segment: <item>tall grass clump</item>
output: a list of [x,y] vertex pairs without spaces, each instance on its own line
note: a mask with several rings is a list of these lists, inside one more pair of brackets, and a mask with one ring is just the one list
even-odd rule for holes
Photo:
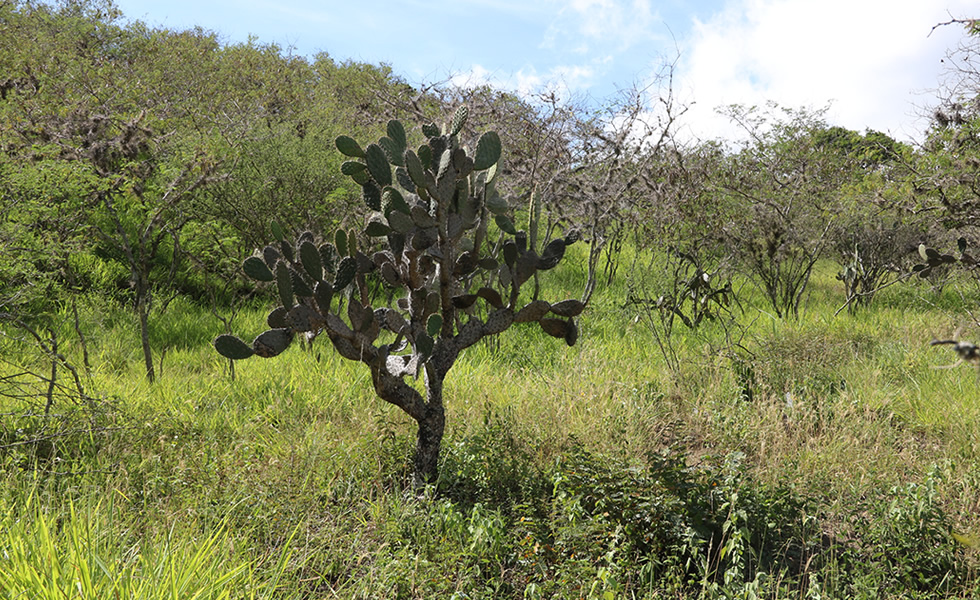
[[297,597],[281,590],[280,581],[291,552],[284,548],[274,560],[277,564],[259,578],[254,559],[247,556],[247,548],[238,547],[226,528],[201,528],[194,522],[174,523],[167,529],[149,536],[138,536],[110,502],[77,506],[70,502],[58,512],[46,510],[32,498],[22,507],[5,506],[0,522],[0,599],[122,598],[136,600],[202,600],[284,598]]

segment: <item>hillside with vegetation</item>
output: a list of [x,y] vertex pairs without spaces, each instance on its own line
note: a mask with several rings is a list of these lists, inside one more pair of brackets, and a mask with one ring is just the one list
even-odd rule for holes
[[150,28],[102,0],[49,3],[12,1],[0,9],[0,598],[240,598],[972,598],[980,594],[980,404],[980,316],[980,32],[975,21],[953,21],[965,31],[922,141],[838,127],[817,108],[732,106],[725,113],[745,134],[741,142],[684,138],[685,107],[673,97],[670,63],[650,89],[626,91],[601,108],[548,94],[523,97],[491,88],[409,83],[390,68],[323,55],[307,58],[261,42],[223,43],[215,31]]

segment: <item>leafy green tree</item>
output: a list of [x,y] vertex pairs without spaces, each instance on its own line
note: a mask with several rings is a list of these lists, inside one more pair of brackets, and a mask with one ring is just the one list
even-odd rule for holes
[[232,248],[239,248],[243,242],[250,247],[258,246],[271,237],[269,225],[272,221],[296,223],[302,228],[324,230],[363,215],[359,203],[360,190],[340,174],[340,160],[330,146],[338,133],[332,129],[307,125],[302,135],[298,134],[291,123],[268,127],[260,126],[261,131],[250,131],[248,140],[226,153],[225,176],[201,194],[200,212],[211,217],[210,223],[234,235],[236,241]]
[[220,157],[223,177],[204,189],[195,208],[200,220],[193,225],[196,235],[184,246],[201,259],[202,267],[217,269],[211,274],[225,279],[230,273],[223,267],[242,263],[241,249],[259,246],[272,237],[271,222],[291,223],[298,228],[322,231],[363,221],[366,212],[360,199],[361,187],[339,172],[342,158],[333,148],[333,140],[342,133],[373,138],[385,132],[377,123],[380,114],[392,119],[404,113],[400,107],[411,90],[385,66],[376,66],[350,61],[338,63],[322,52],[310,64],[304,59],[283,54],[277,46],[250,43],[224,47],[219,53],[211,86],[229,98],[219,113],[237,115],[224,123],[221,134],[212,136],[216,154]]
[[[277,46],[248,43],[221,47],[214,34],[198,29],[179,31],[149,28],[139,22],[121,24],[121,13],[109,2],[89,0],[51,5],[29,2],[3,3],[0,62],[7,78],[0,82],[0,149],[0,170],[9,216],[1,235],[23,251],[19,265],[31,265],[30,276],[10,277],[7,281],[40,281],[39,270],[52,274],[46,281],[64,280],[69,257],[89,253],[97,263],[119,266],[140,324],[148,377],[154,377],[147,330],[155,291],[175,284],[200,286],[200,268],[218,272],[245,240],[268,239],[268,221],[258,223],[253,215],[264,214],[313,227],[335,223],[343,217],[355,190],[337,175],[337,157],[328,149],[340,123],[349,123],[348,112],[335,111],[334,90],[348,87],[374,93],[358,70],[336,67],[325,77],[304,59],[285,55]],[[62,258],[39,260],[38,245]]]
[[878,291],[896,281],[907,271],[913,250],[928,235],[921,218],[903,209],[893,200],[903,187],[906,171],[904,166],[913,154],[912,148],[880,132],[869,130],[863,134],[840,127],[830,127],[815,133],[814,138],[817,150],[842,159],[841,168],[850,171],[851,177],[841,179],[838,195],[841,202],[841,213],[831,233],[831,257],[835,258],[840,266],[838,278],[844,285],[846,298],[845,305],[850,311],[869,306]]
[[[197,113],[175,89],[183,83],[193,90],[197,81],[181,77],[189,66],[178,57],[217,48],[213,38],[206,35],[147,31],[139,27],[126,28],[116,24],[120,14],[109,4],[76,2],[56,8],[26,3],[6,7],[6,43],[18,45],[9,49],[13,78],[23,83],[8,90],[2,108],[6,180],[31,207],[56,206],[59,218],[35,220],[31,226],[40,231],[56,232],[70,230],[75,237],[90,236],[101,254],[126,266],[131,298],[139,320],[147,377],[155,378],[148,331],[153,292],[159,275],[172,274],[178,265],[182,227],[190,220],[189,200],[214,174],[215,162],[189,126],[185,115]],[[47,173],[64,173],[70,176],[56,182],[40,176]]]

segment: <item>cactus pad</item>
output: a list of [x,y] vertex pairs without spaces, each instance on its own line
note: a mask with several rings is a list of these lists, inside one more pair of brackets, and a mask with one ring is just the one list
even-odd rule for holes
[[270,269],[274,269],[276,264],[281,257],[280,253],[273,245],[266,245],[262,252],[262,256],[265,263]]
[[224,357],[233,360],[239,360],[249,358],[256,352],[250,347],[237,337],[232,335],[225,334],[219,336],[214,340],[213,344],[216,350]]
[[484,170],[489,168],[498,162],[502,151],[500,139],[496,132],[491,131],[482,135],[479,139],[474,157],[474,169],[479,170]]
[[544,332],[553,337],[564,339],[569,330],[569,322],[561,319],[547,318],[543,318],[538,322]]
[[352,298],[348,303],[347,308],[347,314],[352,330],[359,331],[363,329],[366,325],[366,320],[373,317],[373,311],[371,311]]
[[431,314],[426,323],[426,331],[428,335],[434,338],[440,333],[443,322],[441,315],[437,314]]
[[494,270],[498,268],[499,263],[495,258],[491,257],[485,257],[480,259],[478,263],[479,267],[486,270]]
[[357,242],[356,233],[353,228],[348,231],[347,236],[347,254],[352,257],[357,255]]
[[384,263],[380,269],[382,277],[387,284],[391,286],[397,286],[400,282],[400,277],[396,268],[390,263]]
[[277,265],[276,270],[276,280],[282,306],[290,308],[294,305],[294,298],[290,270],[285,262],[280,261]]
[[453,296],[451,299],[453,306],[459,309],[467,309],[474,305],[479,296],[476,294],[463,294],[461,295]]
[[412,240],[412,247],[417,250],[424,250],[434,245],[438,240],[438,233],[435,227],[430,228],[419,229],[415,231]]
[[405,149],[404,146],[400,146],[389,137],[384,137],[378,140],[378,145],[382,148],[389,163],[396,166],[404,166],[404,162],[403,158]]
[[347,237],[347,233],[342,229],[338,229],[335,234],[335,248],[337,252],[340,257],[346,256],[348,254]]
[[510,218],[503,214],[495,214],[494,220],[500,230],[511,235],[516,235],[517,231],[513,223]]
[[324,281],[316,282],[314,289],[314,298],[320,312],[325,314],[329,311],[333,293],[333,289],[332,285]]
[[252,345],[252,349],[255,355],[265,358],[270,358],[276,356],[284,351],[289,345],[293,338],[293,333],[288,329],[280,328],[265,331],[254,339]]
[[434,227],[438,224],[436,221],[422,205],[416,205],[411,208],[411,216],[416,225],[421,228],[427,228]]
[[357,174],[367,172],[367,166],[363,163],[359,161],[346,161],[341,166],[341,172],[345,175],[353,177]]
[[490,314],[484,327],[485,334],[494,335],[505,331],[514,321],[514,313],[510,310],[497,310]]
[[318,248],[312,241],[306,240],[300,245],[300,258],[304,269],[311,279],[318,282],[322,277],[322,262]]
[[270,228],[274,238],[278,241],[282,242],[285,238],[285,234],[281,226],[278,222],[274,221],[270,224]]
[[573,320],[568,320],[568,328],[565,334],[564,339],[568,346],[574,346],[577,341],[579,333],[578,328],[576,324]]
[[333,286],[334,292],[339,292],[348,286],[353,280],[357,271],[357,260],[351,257],[345,257],[340,263],[337,268],[337,274]]
[[400,121],[392,119],[387,124],[386,131],[388,137],[404,150],[407,145],[407,138],[405,129]]
[[488,210],[495,215],[499,215],[505,213],[509,210],[509,204],[494,190],[493,192],[489,194],[485,203]]
[[939,259],[940,253],[932,248],[928,248],[925,244],[920,243],[918,247],[918,251],[922,259],[927,261],[930,259]]
[[483,287],[477,291],[477,295],[483,298],[495,308],[499,309],[505,307],[501,296],[497,291],[487,287]]
[[536,267],[541,270],[548,270],[555,267],[560,261],[564,255],[566,244],[565,240],[561,239],[554,239],[546,246]]
[[472,273],[478,268],[478,257],[472,252],[467,251],[460,254],[453,268],[453,277],[463,277]]
[[382,220],[374,217],[367,225],[365,229],[365,235],[372,237],[382,237],[387,235],[391,232],[391,228]]
[[424,333],[416,337],[414,346],[416,351],[422,355],[427,356],[431,355],[434,345],[434,341],[432,337]]
[[383,149],[377,144],[370,144],[365,151],[365,159],[367,168],[375,182],[382,188],[392,183],[391,168],[389,162]]
[[346,156],[354,158],[365,158],[365,152],[354,139],[346,135],[342,135],[335,139],[335,144],[339,151]]
[[293,294],[298,297],[313,297],[313,290],[303,277],[295,269],[289,268],[290,280],[293,290]]
[[417,193],[417,188],[415,183],[414,183],[405,167],[400,166],[396,170],[395,175],[395,179],[401,187],[410,193]]
[[289,310],[281,306],[270,311],[266,321],[270,328],[283,328],[287,327],[286,316]]
[[407,215],[411,213],[409,206],[400,192],[393,187],[389,186],[383,189],[382,194],[382,204],[383,212],[387,215],[391,210],[396,210]]
[[414,222],[411,217],[402,212],[393,210],[388,213],[388,224],[394,231],[405,234],[411,231],[416,227]]
[[575,317],[582,313],[585,307],[585,303],[579,300],[573,299],[569,299],[551,305],[551,312],[559,316],[566,317]]
[[535,253],[529,251],[520,255],[513,270],[514,283],[519,287],[525,282],[533,276],[537,269],[537,264],[539,259]]
[[551,309],[551,304],[546,301],[540,300],[535,300],[526,305],[518,311],[514,318],[514,323],[519,323],[540,321]]
[[405,152],[404,160],[406,168],[410,177],[415,185],[420,188],[425,187],[424,167],[420,157],[410,150]]
[[433,159],[432,149],[429,145],[425,144],[418,148],[417,155],[420,161],[423,168],[427,169],[431,168],[432,163]]
[[410,327],[408,323],[397,311],[390,309],[386,309],[380,319],[376,313],[376,317],[380,321],[384,328],[397,334],[401,334],[407,331]]
[[279,241],[279,250],[281,253],[282,257],[291,262],[294,260],[294,255],[292,245],[286,240],[284,239]]
[[462,105],[457,108],[454,114],[451,124],[450,131],[450,135],[454,136],[458,135],[464,125],[468,115],[468,109],[466,105]]
[[447,175],[452,167],[453,165],[452,160],[452,156],[450,152],[443,151],[440,153],[436,153],[439,157],[439,162],[436,174],[436,180],[442,180],[453,181]]
[[323,318],[313,309],[303,304],[299,304],[288,311],[285,317],[286,324],[289,329],[294,332],[311,332],[316,331],[323,327]]
[[325,272],[333,274],[334,272],[337,255],[335,247],[331,243],[326,243],[319,246],[319,251],[321,259],[321,263]]
[[243,262],[243,272],[251,278],[261,282],[269,282],[274,280],[275,276],[263,260],[257,257],[250,257]]

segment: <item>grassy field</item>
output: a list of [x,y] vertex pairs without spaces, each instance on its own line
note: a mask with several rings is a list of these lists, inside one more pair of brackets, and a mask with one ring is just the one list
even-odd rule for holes
[[[844,298],[831,264],[816,273],[805,311],[795,320],[772,319],[746,288],[742,349],[724,351],[720,331],[674,332],[680,368],[669,370],[649,329],[625,309],[622,283],[600,291],[582,319],[580,341],[573,349],[520,326],[467,352],[447,379],[448,423],[439,485],[420,497],[408,483],[415,430],[409,418],[373,397],[366,369],[339,358],[323,345],[291,348],[279,359],[241,361],[232,382],[226,364],[209,345],[222,326],[208,311],[180,298],[154,320],[153,343],[162,366],[155,385],[144,380],[134,319],[126,309],[92,298],[80,305],[92,366],[83,381],[95,403],[56,402],[50,417],[36,416],[39,400],[7,398],[0,434],[0,598],[633,598],[694,597],[851,598],[980,596],[976,551],[980,530],[978,371],[968,365],[938,370],[956,360],[949,348],[928,346],[935,337],[979,337],[969,313],[977,299],[953,284],[940,294],[917,282],[884,289],[869,310],[834,315]],[[8,393],[25,367],[45,369],[25,342],[5,336],[0,353]],[[261,331],[265,311],[258,305],[239,314],[234,327],[247,338]],[[65,316],[61,349],[80,366],[81,348]],[[574,264],[550,284],[571,289],[580,275]]]

